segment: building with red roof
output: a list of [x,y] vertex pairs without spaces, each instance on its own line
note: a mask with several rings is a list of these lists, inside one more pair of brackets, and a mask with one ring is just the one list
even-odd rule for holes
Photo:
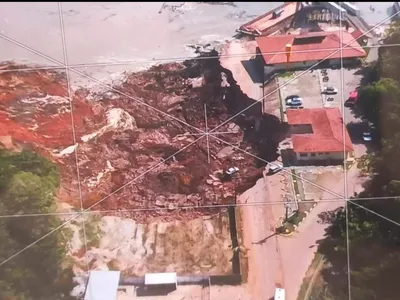
[[[305,68],[310,67],[319,62],[324,61],[324,66],[339,66],[341,62],[341,57],[343,54],[343,63],[345,64],[353,62],[359,58],[365,57],[367,54],[364,50],[351,34],[344,30],[332,31],[310,32],[297,35],[281,35],[257,37],[256,40],[258,45],[257,52],[262,59],[265,66],[265,73],[268,74],[274,71],[289,69]],[[287,45],[291,45],[290,50],[288,55]],[[342,51],[339,51],[340,47],[344,47]]]
[[339,108],[316,108],[314,109],[291,109],[287,110],[287,114],[288,124],[291,125],[291,137],[294,151],[298,160],[324,160],[341,161],[349,159],[354,156],[354,148],[347,130],[345,126]]

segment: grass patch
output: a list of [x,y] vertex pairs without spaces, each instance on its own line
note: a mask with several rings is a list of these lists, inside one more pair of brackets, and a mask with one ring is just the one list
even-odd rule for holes
[[299,195],[300,193],[298,185],[297,178],[295,171],[295,169],[291,169],[292,177],[294,188],[296,195]]
[[293,232],[295,230],[295,226],[298,226],[301,221],[303,220],[306,215],[305,213],[300,211],[297,211],[285,221],[283,223],[281,227],[277,228],[277,233],[281,233],[286,234]]
[[306,215],[305,213],[300,211],[296,211],[295,213],[286,220],[286,223],[292,224],[297,226],[303,219]]
[[284,78],[290,79],[290,78],[294,77],[295,73],[291,71],[287,71],[285,72],[280,74],[279,77]]

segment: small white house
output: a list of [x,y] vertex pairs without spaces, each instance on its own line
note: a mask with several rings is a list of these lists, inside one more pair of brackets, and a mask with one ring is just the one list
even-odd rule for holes
[[91,271],[89,274],[89,280],[86,289],[84,300],[116,300],[117,298],[118,286],[119,288],[120,272],[118,271]]

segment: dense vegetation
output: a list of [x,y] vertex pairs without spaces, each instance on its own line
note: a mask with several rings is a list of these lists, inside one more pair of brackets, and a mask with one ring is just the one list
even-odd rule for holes
[[[400,47],[380,47],[379,52],[379,60],[374,66],[367,68],[367,75],[359,93],[359,100],[355,109],[376,128],[375,140],[377,144],[374,151],[367,155],[371,179],[361,194],[356,196],[353,203],[348,203],[348,238],[346,234],[346,214],[344,210],[332,219],[332,224],[327,233],[328,238],[321,243],[319,251],[326,256],[328,265],[323,271],[324,280],[327,284],[316,292],[311,299],[349,299],[348,288],[348,274],[346,237],[349,239],[350,277],[351,281],[351,300],[358,300],[383,299],[388,300],[399,299],[400,291],[400,286],[397,282],[397,277],[400,271],[400,226],[393,223],[368,211],[368,209],[391,220],[400,223],[400,203],[398,199],[387,198],[400,195]],[[400,23],[392,23],[388,37],[384,41],[385,45],[400,44]],[[367,197],[380,197],[373,200],[356,200]]]
[[[69,272],[62,269],[62,262],[65,257],[66,246],[65,248],[66,238],[62,231],[52,234],[0,266],[0,299],[8,300],[55,299],[69,299],[63,295],[68,295],[72,284]],[[53,163],[32,152],[24,151],[20,153],[14,153],[0,149],[0,215],[7,215],[35,213],[51,213],[55,211],[55,193],[59,183],[59,176],[57,168]],[[0,263],[30,244],[61,224],[58,217],[52,216],[19,217],[15,218],[0,218]]]

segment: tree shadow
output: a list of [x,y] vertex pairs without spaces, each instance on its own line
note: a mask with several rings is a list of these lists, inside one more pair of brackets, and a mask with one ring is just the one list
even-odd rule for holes
[[278,233],[274,233],[256,242],[252,242],[252,244],[261,245],[265,243],[266,241],[272,237],[276,236],[277,234]]

